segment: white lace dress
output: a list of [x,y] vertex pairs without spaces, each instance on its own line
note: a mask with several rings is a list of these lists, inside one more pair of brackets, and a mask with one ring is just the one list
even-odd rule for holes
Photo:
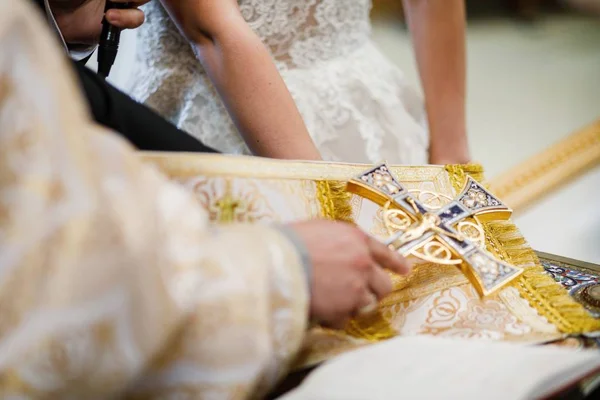
[[[372,163],[384,160],[392,163],[423,164],[427,162],[428,137],[422,101],[397,68],[381,54],[370,38],[370,16],[371,0],[240,0],[239,5],[245,19],[268,47],[284,80],[296,103],[312,137],[325,160]],[[132,95],[208,145],[227,153],[250,153],[207,76],[188,43],[180,34],[158,1],[146,5],[147,21],[139,31]]]

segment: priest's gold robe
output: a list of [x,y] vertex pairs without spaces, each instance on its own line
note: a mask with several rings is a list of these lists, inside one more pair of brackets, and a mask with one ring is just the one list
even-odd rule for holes
[[41,18],[26,1],[0,0],[0,398],[94,399],[116,396],[130,398],[248,398],[264,394],[283,372],[302,343],[307,315],[308,291],[302,265],[293,245],[272,228],[255,226],[211,227],[205,212],[185,190],[167,181],[159,172],[141,163],[130,147],[113,134],[91,124],[66,63]]

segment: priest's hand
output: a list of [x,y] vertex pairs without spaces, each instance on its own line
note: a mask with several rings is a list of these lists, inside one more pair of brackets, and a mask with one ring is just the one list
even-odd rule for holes
[[384,268],[400,274],[410,273],[410,267],[406,259],[383,244],[352,225],[340,222],[319,220],[298,223],[290,225],[306,246],[312,265],[310,314],[314,320],[325,326],[333,328],[343,328],[350,318],[364,310],[375,309],[379,300],[391,292],[392,283]]

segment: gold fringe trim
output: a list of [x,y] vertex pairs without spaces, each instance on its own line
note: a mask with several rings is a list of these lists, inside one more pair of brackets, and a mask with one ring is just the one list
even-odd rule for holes
[[378,310],[370,315],[353,318],[345,328],[344,332],[353,337],[375,342],[391,338],[397,336],[398,334],[392,327],[388,319],[383,314],[381,310]]
[[444,167],[448,173],[450,181],[457,194],[461,192],[468,176],[470,176],[474,179],[483,184],[484,178],[484,169],[480,164],[472,163],[471,164],[459,165],[448,165]]
[[[600,320],[595,319],[578,303],[551,276],[546,273],[533,249],[529,246],[517,227],[510,221],[498,221],[484,224],[484,229],[488,242],[488,249],[501,259],[526,270],[515,284],[522,297],[544,317],[562,332],[568,334],[575,334],[600,330]],[[475,165],[459,166],[446,166],[451,181],[456,192],[461,192],[468,174],[478,181],[483,179],[483,168]]]
[[[352,195],[346,191],[346,182],[334,181],[317,181],[317,196],[321,206],[323,216],[328,219],[348,222],[353,223],[353,211],[350,202]],[[390,338],[396,336],[396,332],[390,325],[388,320],[384,317],[380,311],[376,311],[372,315],[356,318],[349,322],[345,330],[345,332],[351,336],[372,341],[377,341]]]
[[317,197],[322,209],[323,216],[328,219],[348,222],[353,223],[352,215],[354,214],[350,202],[352,195],[346,191],[346,182],[334,181],[322,181],[316,181],[317,189]]

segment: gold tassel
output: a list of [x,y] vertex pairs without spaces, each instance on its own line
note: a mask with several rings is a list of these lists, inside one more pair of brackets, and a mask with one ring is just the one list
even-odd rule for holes
[[447,165],[445,168],[448,173],[451,182],[457,194],[461,192],[468,176],[470,176],[474,179],[483,184],[484,176],[484,171],[483,167],[479,164],[471,163],[472,164],[458,165]]
[[379,310],[370,315],[357,317],[350,321],[344,330],[350,336],[375,342],[391,338],[397,336],[398,334],[391,326],[388,320],[384,316],[380,310]]
[[[353,211],[350,202],[352,195],[346,191],[346,182],[334,181],[317,181],[317,194],[322,210],[323,216],[328,219],[354,223],[353,218]],[[349,322],[345,330],[345,332],[354,337],[364,339],[371,341],[377,341],[393,337],[397,334],[382,313],[379,310],[370,315],[358,317]]]
[[[518,280],[515,285],[524,299],[560,331],[567,334],[575,334],[593,331],[600,329],[600,321],[592,317],[581,304],[577,303],[561,285],[556,282],[542,267],[534,251],[528,244],[516,226],[510,221],[496,221],[484,225],[489,250],[501,259],[526,270]],[[452,185],[457,193],[461,191],[468,175],[479,181],[483,180],[483,167],[475,165],[460,166],[456,165],[446,166]]]
[[546,318],[562,332],[568,334],[576,334],[600,330],[600,320],[593,318],[582,305],[574,300],[565,289],[548,274],[541,265],[535,252],[529,247],[516,226],[508,221],[488,223],[486,229],[489,237],[494,238],[501,251],[497,251],[499,257],[513,264],[524,268],[525,272],[515,285],[523,298],[527,300],[531,306],[537,309],[538,313]]

